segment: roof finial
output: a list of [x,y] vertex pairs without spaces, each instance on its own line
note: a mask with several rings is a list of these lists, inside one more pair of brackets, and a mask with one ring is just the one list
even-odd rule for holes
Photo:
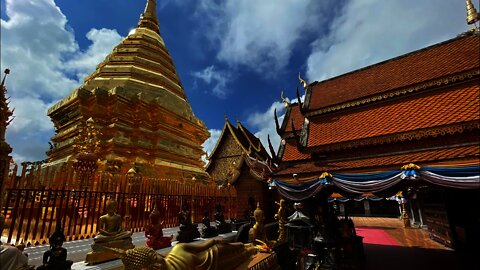
[[142,27],[147,28],[156,32],[159,33],[159,25],[157,16],[156,5],[156,0],[147,0],[146,6],[144,11],[141,16],[138,25],[138,27]]
[[299,71],[298,78],[299,80],[302,85],[303,85],[304,89],[307,89],[308,84],[303,78],[302,80],[301,74]]
[[2,86],[4,86],[7,75],[11,72],[10,71],[7,67],[4,71],[5,74],[2,80],[1,85]]
[[480,21],[480,15],[477,11],[471,0],[466,0],[467,18],[466,17],[467,23],[468,24],[474,24],[479,21]]
[[283,91],[281,91],[281,99],[283,104],[284,102],[284,104],[287,109],[290,105],[290,104],[286,98],[284,96]]

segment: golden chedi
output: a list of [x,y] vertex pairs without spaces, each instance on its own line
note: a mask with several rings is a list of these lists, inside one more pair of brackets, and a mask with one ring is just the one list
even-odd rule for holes
[[114,161],[126,164],[147,164],[154,167],[162,179],[193,179],[204,180],[209,177],[204,171],[202,158],[203,153],[202,144],[210,135],[204,123],[195,116],[188,101],[171,57],[160,34],[155,0],[148,0],[137,27],[130,32],[97,67],[93,73],[86,77],[83,84],[50,108],[48,114],[55,126],[56,134],[52,137],[53,147],[48,153],[49,165],[53,166],[71,161],[77,153],[74,147],[76,139],[80,135],[78,130],[87,119],[92,118],[94,122],[94,128],[99,131],[98,158],[103,161]]

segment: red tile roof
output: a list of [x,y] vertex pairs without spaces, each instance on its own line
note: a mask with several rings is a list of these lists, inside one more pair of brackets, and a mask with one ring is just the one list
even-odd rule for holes
[[293,118],[295,129],[295,130],[299,131],[303,128],[304,118],[300,111],[298,103],[295,103],[290,105],[289,109],[288,118],[284,118],[284,120],[282,124],[283,127],[284,123],[286,125],[284,131],[285,132],[290,132],[292,131],[292,127],[291,122]]
[[281,170],[274,173],[274,177],[289,176],[284,179],[293,181],[290,176],[295,172],[300,176],[305,175],[320,174],[324,172],[334,173],[353,171],[379,171],[391,169],[400,169],[402,165],[409,163],[414,163],[421,166],[432,165],[454,159],[475,159],[477,163],[480,163],[480,145],[473,145],[471,146],[463,146],[444,149],[429,150],[425,150],[417,152],[413,152],[372,157],[360,157],[354,160],[332,161],[320,161],[320,164],[308,163],[304,163],[296,164]]
[[[407,97],[400,100],[393,100],[359,108],[358,109],[322,115],[313,118],[310,122],[308,141],[308,147],[312,147],[338,143],[398,133],[417,131],[418,130],[471,121],[480,119],[480,87],[476,81],[459,85]],[[287,156],[294,156],[289,152]]]
[[480,67],[480,57],[478,57],[480,50],[480,36],[471,35],[454,39],[441,43],[389,60],[324,81],[312,84],[312,92],[311,101],[309,105],[309,110],[318,109],[377,94],[414,85],[420,83],[429,81]]
[[310,154],[306,154],[299,152],[295,144],[294,140],[287,140],[282,158],[282,162],[288,161],[299,160],[310,159]]

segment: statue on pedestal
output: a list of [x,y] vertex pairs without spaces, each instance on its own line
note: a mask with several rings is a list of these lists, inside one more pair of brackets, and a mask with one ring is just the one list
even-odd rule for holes
[[211,226],[210,222],[209,213],[210,212],[206,211],[204,212],[204,216],[202,220],[202,223],[204,226],[202,230],[202,237],[205,238],[210,238],[218,235],[217,229],[215,226]]
[[279,207],[277,214],[275,214],[274,218],[278,221],[279,225],[277,243],[281,243],[287,240],[287,233],[285,227],[285,226],[288,222],[285,215],[285,209],[286,201],[282,198],[279,203],[276,203],[280,206]]
[[263,210],[260,209],[260,205],[261,204],[257,203],[257,207],[254,213],[255,224],[253,226],[249,231],[249,242],[254,242],[255,240],[259,240],[265,243],[267,242],[266,232],[265,230],[264,223],[264,219],[265,219]]
[[116,213],[117,203],[112,197],[108,201],[106,207],[108,213],[100,217],[97,227],[98,227],[98,235],[94,237],[94,244],[91,245],[93,252],[88,253],[85,260],[86,264],[94,264],[110,260],[116,258],[115,254],[101,248],[102,246],[114,248],[118,248],[126,250],[134,247],[130,231],[125,231],[122,227],[122,217]]
[[257,249],[252,244],[234,243],[228,243],[223,240],[217,239],[211,239],[199,244],[183,243],[175,245],[171,251],[165,256],[162,255],[147,247],[139,247],[125,251],[117,249],[114,250],[122,260],[126,270],[160,269],[165,270],[184,270],[188,269],[207,270],[240,269],[246,269],[251,256],[257,253]]
[[70,270],[73,263],[73,261],[67,259],[67,250],[62,247],[64,241],[66,241],[66,238],[62,230],[60,222],[57,222],[56,229],[54,233],[50,236],[49,241],[51,248],[44,253],[43,258],[43,265],[38,267],[37,266],[37,270]]
[[177,240],[178,241],[182,243],[186,243],[191,242],[196,238],[200,238],[200,232],[198,231],[198,227],[197,225],[192,223],[190,212],[187,208],[187,207],[186,203],[182,205],[182,209],[178,214],[179,221],[180,227],[180,231],[178,231]]
[[[34,266],[28,266],[28,258],[22,251],[15,247],[8,245],[4,245],[0,241],[0,255],[1,269],[29,270],[34,269]],[[3,230],[6,226],[5,221],[5,216],[0,213],[0,235],[2,234]]]
[[222,207],[220,204],[217,204],[216,207],[216,211],[214,215],[215,220],[217,229],[219,234],[223,234],[231,232],[231,224],[230,224],[226,222],[223,214]]
[[161,217],[156,205],[153,210],[149,215],[150,223],[145,229],[145,236],[147,239],[146,244],[147,246],[156,250],[159,249],[169,247],[171,246],[171,242],[173,235],[170,237],[163,237],[163,228],[162,224],[164,223],[160,221]]

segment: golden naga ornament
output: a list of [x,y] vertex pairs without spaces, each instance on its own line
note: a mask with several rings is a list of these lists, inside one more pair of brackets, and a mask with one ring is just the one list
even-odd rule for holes
[[305,89],[307,89],[308,85],[308,82],[301,77],[301,73],[299,71],[298,78],[298,79],[300,83],[303,87]]
[[283,104],[284,102],[284,105],[287,109],[290,105],[290,103],[284,96],[284,94],[282,90],[281,93],[281,99]]

